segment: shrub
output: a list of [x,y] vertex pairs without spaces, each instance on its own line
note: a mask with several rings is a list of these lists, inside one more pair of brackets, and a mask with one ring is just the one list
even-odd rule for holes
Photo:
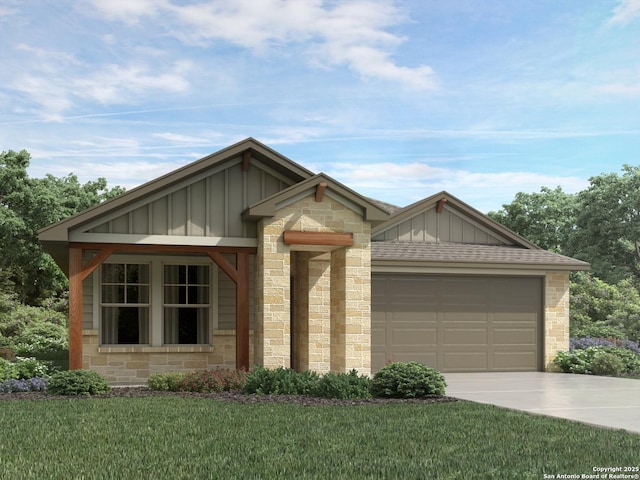
[[444,378],[440,372],[426,365],[416,362],[394,362],[386,365],[375,373],[372,384],[372,392],[374,396],[379,397],[406,398],[418,398],[433,395],[444,395],[445,391],[446,383]]
[[42,377],[46,376],[50,373],[51,369],[47,363],[39,361],[34,358],[29,358],[17,357],[15,361],[10,361],[0,358],[0,382],[10,379],[29,379],[35,377]]
[[17,369],[14,362],[0,358],[0,383],[8,379],[12,379],[17,378]]
[[24,358],[26,357],[17,357],[15,363],[17,374],[15,378],[22,379],[28,379],[36,377],[41,377],[48,376],[51,369],[49,365],[45,362],[40,361],[32,357]]
[[165,373],[160,373],[151,375],[148,380],[148,385],[149,389],[156,391],[179,391],[179,383],[184,379],[184,374],[175,372],[169,372]]
[[600,352],[595,357],[591,365],[591,371],[593,375],[612,376],[618,376],[624,371],[624,364],[621,359],[613,354],[605,352]]
[[234,370],[218,368],[218,369],[193,372],[184,374],[181,379],[176,381],[176,387],[181,391],[198,392],[205,393],[227,391],[241,391],[245,381],[246,372],[242,370]]
[[584,349],[590,347],[619,347],[630,350],[640,355],[640,343],[629,340],[623,340],[612,338],[604,338],[585,337],[581,338],[570,338],[570,350],[579,349]]
[[64,350],[68,348],[68,335],[67,330],[64,326],[52,323],[42,322],[40,323],[34,323],[26,326],[22,332],[13,339],[16,345],[16,353],[20,355],[32,354],[36,352],[52,352]]
[[46,389],[48,378],[46,377],[34,377],[36,378],[22,379],[15,379],[13,378],[0,382],[0,393],[14,393],[19,392],[40,391],[44,392]]
[[564,373],[587,374],[591,374],[591,365],[596,355],[601,351],[600,347],[588,347],[584,349],[573,350],[566,352],[558,352],[558,353],[554,361]]
[[359,376],[356,370],[352,370],[348,373],[326,373],[320,378],[315,387],[310,393],[312,396],[327,398],[350,399],[372,398],[371,388],[372,380],[366,375]]
[[106,393],[111,389],[105,378],[96,372],[88,370],[72,370],[70,371],[62,371],[54,373],[49,380],[47,387],[47,391],[52,394],[85,396]]
[[640,373],[640,355],[626,348],[618,347],[602,347],[600,350],[603,352],[609,353],[619,358],[623,362],[624,368],[624,373]]
[[319,380],[318,374],[311,371],[299,372],[281,367],[274,369],[270,369],[260,366],[254,366],[246,376],[243,392],[251,394],[310,394],[317,384]]
[[572,337],[579,338],[584,338],[588,337],[593,338],[614,339],[623,340],[626,338],[624,331],[621,329],[613,326],[600,323],[593,323],[584,325],[572,332]]

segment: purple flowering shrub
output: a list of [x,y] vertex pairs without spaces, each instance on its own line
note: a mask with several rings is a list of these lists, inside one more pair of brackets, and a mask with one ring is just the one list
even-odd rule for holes
[[42,392],[46,391],[48,379],[47,377],[35,377],[28,379],[13,379],[15,378],[8,379],[0,383],[0,393],[7,393],[28,392],[33,391]]
[[588,337],[580,338],[572,337],[570,340],[570,350],[585,349],[589,347],[615,347],[624,348],[632,351],[639,355],[640,355],[640,347],[639,342],[634,342],[630,340],[622,340],[614,338],[600,338]]

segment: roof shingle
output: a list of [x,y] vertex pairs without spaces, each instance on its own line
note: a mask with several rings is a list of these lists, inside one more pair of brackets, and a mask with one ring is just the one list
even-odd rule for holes
[[585,270],[589,268],[589,264],[579,260],[543,250],[501,245],[485,245],[445,243],[391,242],[372,242],[372,260],[427,262],[470,263],[538,265],[554,266],[579,270]]

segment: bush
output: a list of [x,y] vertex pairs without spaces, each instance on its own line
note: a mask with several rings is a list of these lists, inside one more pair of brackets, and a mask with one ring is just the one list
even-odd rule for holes
[[277,394],[306,395],[311,393],[316,386],[319,380],[319,375],[311,371],[299,372],[281,367],[274,369],[270,369],[260,366],[254,366],[246,376],[243,392],[250,394]]
[[613,354],[605,352],[601,352],[596,355],[591,365],[591,371],[593,375],[610,376],[618,376],[624,371],[624,364],[621,359]]
[[315,397],[346,399],[351,399],[372,398],[371,390],[372,380],[366,375],[358,376],[357,370],[352,370],[348,373],[327,373],[320,378],[315,387],[310,393]]
[[12,379],[17,378],[17,369],[14,362],[0,358],[0,383],[8,379]]
[[583,349],[590,347],[619,347],[630,350],[640,355],[640,343],[629,340],[623,340],[612,338],[604,338],[584,337],[582,338],[570,338],[570,350]]
[[45,377],[51,372],[51,368],[46,362],[42,362],[30,357],[29,358],[17,357],[15,361],[9,361],[4,359],[0,359],[0,382],[10,379],[28,379],[36,377]]
[[558,352],[554,362],[564,373],[587,374],[591,374],[591,365],[596,355],[601,351],[600,347],[588,347],[585,349],[579,349],[566,352]]
[[155,391],[180,391],[179,384],[183,380],[185,375],[183,373],[171,372],[161,373],[151,375],[148,380],[148,388]]
[[245,381],[246,372],[242,370],[234,370],[218,368],[218,369],[186,373],[182,377],[182,379],[176,381],[176,387],[181,391],[208,393],[226,391],[241,391]]
[[406,398],[418,398],[433,395],[444,395],[445,391],[446,383],[444,378],[440,372],[426,365],[416,362],[394,362],[386,365],[375,373],[372,384],[372,392],[374,396],[379,397]]
[[13,393],[20,392],[39,391],[44,392],[48,381],[48,377],[34,377],[36,378],[24,379],[15,379],[13,378],[0,382],[0,393]]
[[623,362],[624,368],[623,373],[640,373],[640,355],[626,348],[618,347],[602,347],[600,350],[603,352],[609,353],[619,358]]
[[626,335],[622,329],[613,326],[600,323],[593,323],[584,325],[572,332],[572,337],[579,338],[585,338],[589,337],[592,338],[613,339],[622,340],[626,339]]
[[51,352],[62,351],[68,349],[68,334],[67,330],[64,326],[52,323],[36,323],[26,326],[22,332],[13,339],[16,345],[16,353],[20,355],[32,354],[36,352]]
[[107,393],[111,389],[105,378],[96,372],[89,370],[73,370],[69,371],[63,371],[54,373],[49,380],[47,387],[47,391],[52,394],[67,395],[86,396]]

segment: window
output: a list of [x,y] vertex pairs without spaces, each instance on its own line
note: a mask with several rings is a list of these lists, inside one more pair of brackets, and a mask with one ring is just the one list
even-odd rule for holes
[[102,344],[149,344],[150,283],[150,264],[124,263],[108,263],[102,265],[101,281],[102,339]]
[[210,283],[210,267],[206,265],[164,265],[163,305],[164,309],[164,344],[209,344],[209,323],[211,302]]

